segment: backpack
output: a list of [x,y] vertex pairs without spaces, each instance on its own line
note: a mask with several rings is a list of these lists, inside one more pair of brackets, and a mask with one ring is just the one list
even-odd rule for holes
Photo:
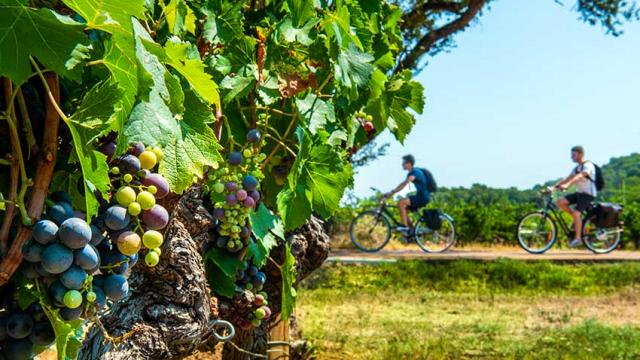
[[605,182],[602,169],[601,167],[592,162],[590,162],[594,165],[595,171],[595,179],[593,179],[589,178],[589,180],[593,181],[596,187],[597,191],[601,191],[603,190],[605,186]]
[[438,191],[437,183],[436,182],[431,172],[425,168],[419,168],[423,173],[427,181],[426,186],[427,190],[431,193],[434,193]]

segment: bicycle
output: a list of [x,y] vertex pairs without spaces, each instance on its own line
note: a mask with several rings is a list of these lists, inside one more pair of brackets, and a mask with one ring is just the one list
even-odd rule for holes
[[[517,238],[520,246],[526,251],[533,254],[542,254],[552,247],[557,240],[558,224],[569,240],[575,236],[572,225],[567,223],[561,215],[561,211],[553,200],[554,188],[548,188],[541,191],[543,202],[542,208],[526,215],[520,220],[517,230]],[[611,252],[619,245],[623,228],[622,224],[609,228],[602,228],[597,225],[597,217],[595,211],[598,202],[594,202],[583,214],[582,240],[586,247],[595,254],[603,254]]]
[[350,237],[353,244],[361,251],[372,253],[381,250],[390,240],[392,231],[402,233],[401,240],[405,244],[415,241],[422,250],[429,253],[439,253],[447,250],[455,243],[456,230],[454,222],[451,216],[438,210],[439,221],[441,224],[439,228],[435,230],[428,227],[425,217],[420,215],[420,211],[425,209],[411,209],[409,214],[412,218],[414,226],[410,228],[407,235],[396,229],[402,225],[388,209],[397,207],[386,203],[387,198],[382,196],[376,208],[359,213],[353,220],[350,226]]

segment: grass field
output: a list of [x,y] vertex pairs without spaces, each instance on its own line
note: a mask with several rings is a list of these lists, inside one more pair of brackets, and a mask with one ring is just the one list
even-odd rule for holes
[[412,261],[375,265],[333,265],[321,269],[305,282],[299,292],[298,323],[302,336],[313,343],[319,359],[615,359],[640,359],[640,263],[560,265],[543,262],[521,262],[501,260],[494,262],[455,261],[438,264]]

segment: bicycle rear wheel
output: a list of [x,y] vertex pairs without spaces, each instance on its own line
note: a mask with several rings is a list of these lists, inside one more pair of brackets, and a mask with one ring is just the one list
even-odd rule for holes
[[364,211],[355,217],[350,226],[350,236],[353,244],[362,251],[367,252],[376,252],[383,248],[388,242],[391,236],[391,226],[389,221],[386,216],[375,211]]
[[533,212],[523,217],[518,224],[517,233],[518,244],[525,250],[530,253],[539,254],[546,252],[555,242],[557,238],[557,228],[555,222],[548,216],[541,212]]
[[620,226],[609,228],[599,228],[593,221],[593,219],[587,219],[583,225],[582,239],[586,247],[594,253],[599,254],[606,254],[616,249],[620,242],[623,228]]
[[447,214],[441,214],[440,217],[441,221],[441,225],[439,229],[435,230],[430,229],[422,218],[416,223],[415,232],[415,240],[419,247],[424,251],[430,253],[439,253],[447,251],[455,243],[456,231],[455,225],[452,219]]

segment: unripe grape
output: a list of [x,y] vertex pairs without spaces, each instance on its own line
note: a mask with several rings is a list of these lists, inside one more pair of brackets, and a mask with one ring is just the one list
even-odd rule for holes
[[248,195],[246,191],[242,189],[241,189],[236,192],[236,196],[239,201],[244,201],[247,197]]
[[365,120],[369,122],[373,121],[373,119],[372,115],[366,115]]
[[162,252],[161,248],[159,246],[158,248],[150,249],[151,252],[155,252],[158,256],[161,256]]
[[142,210],[142,209],[139,203],[135,202],[133,202],[128,205],[128,213],[133,216],[136,216],[140,214]]
[[157,163],[157,158],[156,154],[152,151],[147,150],[147,151],[142,152],[139,156],[140,163],[142,168],[145,169],[153,169]]
[[150,193],[155,195],[157,193],[157,189],[158,190],[156,186],[152,185],[151,185],[147,187],[147,191],[151,192]]
[[117,241],[117,247],[120,252],[121,253],[128,256],[131,256],[135,254],[140,250],[141,246],[141,241],[140,237],[137,233],[130,231],[125,231],[118,236]]
[[163,241],[163,236],[160,232],[153,230],[147,230],[143,235],[143,242],[144,246],[150,249],[153,249],[158,248],[162,245]]
[[129,183],[133,180],[133,176],[130,174],[128,173],[123,176],[123,180],[127,183]]
[[87,301],[93,303],[96,299],[96,293],[92,291],[88,291],[90,292],[87,292],[86,297]]
[[242,155],[246,158],[250,158],[252,155],[252,151],[249,149],[244,149]]
[[259,308],[255,310],[254,313],[255,318],[261,320],[265,317],[266,314],[264,310],[265,309]]
[[116,199],[119,204],[126,207],[127,206],[131,203],[135,201],[136,197],[136,193],[135,193],[134,189],[128,186],[121,186],[116,193]]
[[246,208],[253,208],[255,205],[255,200],[253,198],[249,197],[247,197],[243,202],[243,206]]
[[111,172],[112,174],[117,175],[120,173],[120,169],[116,166],[115,165],[112,169],[111,167]]
[[251,320],[252,325],[255,327],[259,327],[261,324],[261,320],[257,319],[252,319],[254,320]]
[[82,304],[82,299],[83,301],[82,295],[79,291],[75,290],[70,290],[65,293],[63,301],[65,306],[69,308],[74,309],[78,307]]
[[257,157],[257,161],[259,162],[263,162],[266,159],[267,155],[263,153],[260,153]]
[[155,198],[152,193],[151,193],[147,191],[141,191],[138,195],[136,199],[136,200],[140,205],[143,210],[148,210],[152,208],[155,204],[156,203]]
[[235,247],[235,242],[231,240],[227,242],[227,248],[232,249],[236,248]]
[[157,162],[158,162],[162,160],[164,156],[162,149],[158,147],[154,147],[150,150],[156,155]]
[[150,267],[155,267],[159,262],[159,256],[156,252],[152,251],[149,251],[145,256],[145,264]]

